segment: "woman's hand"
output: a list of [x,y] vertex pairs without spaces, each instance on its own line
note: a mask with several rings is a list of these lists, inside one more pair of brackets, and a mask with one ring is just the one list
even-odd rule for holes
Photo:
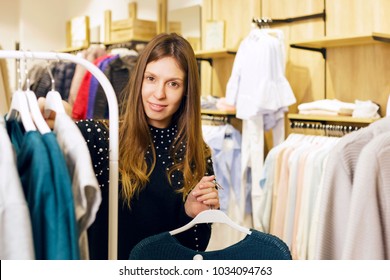
[[[41,112],[44,117],[45,120],[50,128],[53,129],[54,125],[55,117],[56,117],[56,113],[52,111],[48,117],[45,116],[44,111],[46,100],[46,98],[44,97],[39,97],[37,101],[40,108]],[[66,114],[68,114],[70,117],[72,113],[72,109],[70,105],[66,101],[62,100],[62,104],[64,107]]]
[[188,216],[193,218],[201,212],[207,210],[211,208],[218,209],[220,206],[219,199],[218,190],[214,181],[215,177],[214,175],[210,176],[204,176],[188,195],[185,204],[185,211]]

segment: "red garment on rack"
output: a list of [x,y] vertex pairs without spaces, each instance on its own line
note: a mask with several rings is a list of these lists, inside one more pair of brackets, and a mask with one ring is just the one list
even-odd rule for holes
[[[86,119],[88,102],[89,91],[91,78],[92,78],[92,74],[89,71],[85,73],[85,74],[82,81],[78,91],[76,99],[72,109],[72,117],[75,121],[76,120]],[[93,63],[97,66],[99,63],[110,56],[110,54],[107,54],[102,56],[95,59]]]

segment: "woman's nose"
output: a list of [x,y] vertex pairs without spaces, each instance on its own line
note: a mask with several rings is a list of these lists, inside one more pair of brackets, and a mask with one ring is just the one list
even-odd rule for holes
[[159,85],[158,85],[155,90],[154,95],[156,98],[160,99],[165,98],[165,89],[163,84]]

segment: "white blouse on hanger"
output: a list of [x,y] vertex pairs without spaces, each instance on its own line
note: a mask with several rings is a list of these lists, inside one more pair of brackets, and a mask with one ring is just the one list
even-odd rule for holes
[[297,101],[286,78],[284,72],[284,56],[282,36],[279,35],[275,37],[270,31],[255,28],[249,34],[241,43],[235,57],[231,75],[228,81],[226,91],[226,102],[231,105],[236,105],[236,116],[241,119],[248,119],[257,115],[275,112],[284,107],[288,107]]

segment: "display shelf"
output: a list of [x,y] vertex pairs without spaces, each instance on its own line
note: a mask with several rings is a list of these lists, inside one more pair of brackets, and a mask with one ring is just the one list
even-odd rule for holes
[[330,122],[356,123],[367,124],[369,124],[379,119],[376,118],[357,118],[349,116],[338,116],[318,115],[311,115],[297,114],[289,113],[287,116],[288,119],[293,120],[313,121]]
[[73,53],[82,51],[88,48],[88,46],[83,46],[79,47],[71,47],[60,50],[59,50],[56,52],[63,53]]
[[321,52],[325,60],[326,58],[326,49],[329,48],[342,47],[362,45],[381,43],[390,43],[390,34],[373,32],[374,33],[361,35],[356,35],[348,37],[323,37],[307,41],[295,42],[291,43],[289,47],[295,48]]
[[308,41],[296,42],[291,44],[291,46],[295,46],[311,48],[328,48],[348,46],[371,44],[381,42],[390,42],[390,34],[381,33],[377,33],[373,32],[375,33],[363,35],[359,35],[347,37],[324,37]]
[[222,58],[226,58],[232,55],[236,54],[237,51],[235,50],[223,49],[219,49],[215,50],[207,50],[195,51],[195,54],[196,58],[203,59],[209,59]]
[[201,114],[214,115],[220,115],[231,116],[235,116],[236,112],[235,110],[228,110],[210,109],[201,109]]

